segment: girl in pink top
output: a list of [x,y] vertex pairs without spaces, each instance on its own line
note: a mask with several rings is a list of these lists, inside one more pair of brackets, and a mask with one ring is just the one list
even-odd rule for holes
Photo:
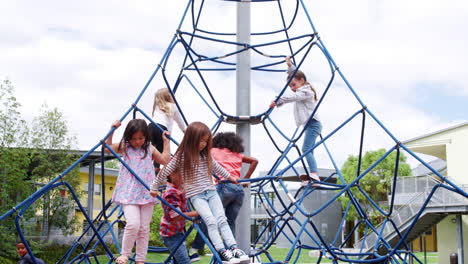
[[[136,241],[136,256],[135,260],[137,264],[141,264],[145,262],[147,253],[149,236],[149,226],[152,216],[153,210],[157,200],[151,196],[149,192],[126,167],[121,164],[119,174],[112,199],[113,202],[122,205],[126,220],[126,224],[122,241],[122,249],[121,256],[116,259],[117,263],[122,264],[126,264],[132,253],[133,246]],[[155,178],[155,173],[153,164],[153,160],[161,164],[167,164],[170,159],[169,141],[164,135],[164,149],[162,154],[155,147],[150,144],[148,128],[146,122],[141,119],[134,119],[129,122],[124,132],[122,140],[118,143],[112,144],[113,133],[104,141],[116,152],[123,155],[123,160],[136,174],[143,181],[149,186]],[[121,126],[121,122],[117,120],[111,125],[117,128]],[[111,152],[107,148],[105,152]]]

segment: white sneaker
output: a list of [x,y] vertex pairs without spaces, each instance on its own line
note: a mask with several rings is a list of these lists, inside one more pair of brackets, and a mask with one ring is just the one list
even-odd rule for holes
[[231,250],[222,249],[219,251],[218,252],[223,263],[224,264],[239,264],[240,262],[240,260],[234,257],[234,256]]
[[232,252],[235,258],[239,259],[241,262],[244,261],[245,261],[249,260],[249,256],[242,250],[238,248],[234,248],[233,250],[232,248]]

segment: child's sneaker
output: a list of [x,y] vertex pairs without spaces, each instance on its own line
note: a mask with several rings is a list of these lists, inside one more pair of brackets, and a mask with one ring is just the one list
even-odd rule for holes
[[249,256],[242,250],[238,248],[231,248],[233,254],[235,258],[239,259],[242,263],[242,261],[246,261],[249,260]]
[[299,176],[299,177],[301,181],[301,186],[305,187],[310,183],[310,179],[308,175],[307,174],[303,174]]
[[234,257],[234,256],[231,250],[222,249],[218,252],[219,254],[221,259],[224,264],[239,264],[240,262],[240,260]]
[[193,253],[193,254],[189,256],[189,257],[191,261],[192,262],[196,262],[200,260],[200,257],[198,253]]
[[[311,187],[321,187],[319,183],[316,182],[320,182],[320,178],[316,175],[315,174],[311,174],[310,178],[307,174],[303,174],[299,176],[299,177],[301,181],[301,186],[305,187],[309,185],[309,183],[313,182],[312,183]],[[312,179],[313,181],[310,180]]]

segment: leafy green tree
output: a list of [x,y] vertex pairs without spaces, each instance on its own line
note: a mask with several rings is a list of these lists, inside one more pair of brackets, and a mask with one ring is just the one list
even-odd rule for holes
[[120,162],[116,159],[111,159],[113,160],[109,160],[104,162],[105,168],[115,169],[119,169],[120,165],[119,166]]
[[[19,202],[23,200],[31,194],[32,189],[29,181],[28,170],[30,165],[30,161],[27,148],[28,134],[27,123],[22,119],[19,111],[20,105],[14,95],[14,88],[9,80],[4,80],[0,85],[0,191],[0,215],[2,215],[10,210]],[[5,219],[0,222],[0,259],[0,263],[11,263],[10,260],[17,259],[17,254],[15,248],[15,243],[18,238],[14,223],[14,215]],[[22,219],[28,219],[32,216],[29,211]]]
[[[396,150],[390,154],[363,177],[359,182],[359,184],[370,197],[377,203],[388,200],[387,196],[390,191],[395,170],[396,156]],[[370,216],[371,220],[375,223],[379,222],[382,218],[378,211],[376,211],[368,199],[356,187],[352,187],[350,190],[368,216]],[[340,170],[347,184],[356,179],[358,172],[358,157],[351,154]],[[366,152],[362,157],[360,173],[362,173],[370,167],[382,157],[386,153],[386,149],[378,149],[380,150]],[[410,165],[406,163],[407,158],[400,151],[398,172],[398,176],[411,176],[411,170]],[[358,216],[357,212],[352,205],[350,211],[347,216],[347,220],[351,221],[356,219]],[[348,195],[340,197],[343,208],[346,208],[350,199]]]
[[[62,112],[56,108],[50,109],[45,103],[41,108],[38,116],[33,121],[31,132],[31,145],[33,149],[32,161],[34,166],[32,172],[32,176],[34,181],[39,184],[46,184],[53,180],[71,165],[78,157],[72,153],[72,149],[76,144],[76,138],[69,135],[68,124]],[[74,216],[75,203],[71,195],[64,195],[66,190],[61,192],[60,188],[55,188],[44,195],[42,199],[37,202],[38,209],[42,212],[42,231],[48,241],[51,234],[52,227],[59,228],[65,236],[72,233],[78,228],[78,223]],[[79,184],[79,166],[63,176],[62,180],[68,182],[77,192]]]

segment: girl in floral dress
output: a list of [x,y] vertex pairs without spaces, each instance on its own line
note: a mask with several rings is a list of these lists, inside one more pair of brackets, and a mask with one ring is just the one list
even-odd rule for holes
[[[150,224],[153,212],[154,206],[157,202],[141,182],[121,163],[118,179],[112,199],[114,203],[122,205],[126,221],[126,224],[122,241],[122,247],[121,256],[116,259],[117,263],[122,264],[127,263],[129,258],[132,254],[132,249],[136,241],[136,255],[135,260],[137,264],[145,263],[148,246]],[[161,153],[153,146],[150,144],[148,127],[145,121],[141,119],[134,119],[129,122],[120,143],[112,143],[113,133],[105,141],[115,152],[123,155],[123,160],[135,173],[140,179],[148,185],[155,179],[155,173],[153,164],[153,160],[158,163],[165,164],[169,162],[170,156],[169,141],[166,136],[163,136],[164,142],[163,152]],[[121,122],[117,120],[111,125],[117,128],[121,126]],[[107,148],[106,152],[111,152]]]

